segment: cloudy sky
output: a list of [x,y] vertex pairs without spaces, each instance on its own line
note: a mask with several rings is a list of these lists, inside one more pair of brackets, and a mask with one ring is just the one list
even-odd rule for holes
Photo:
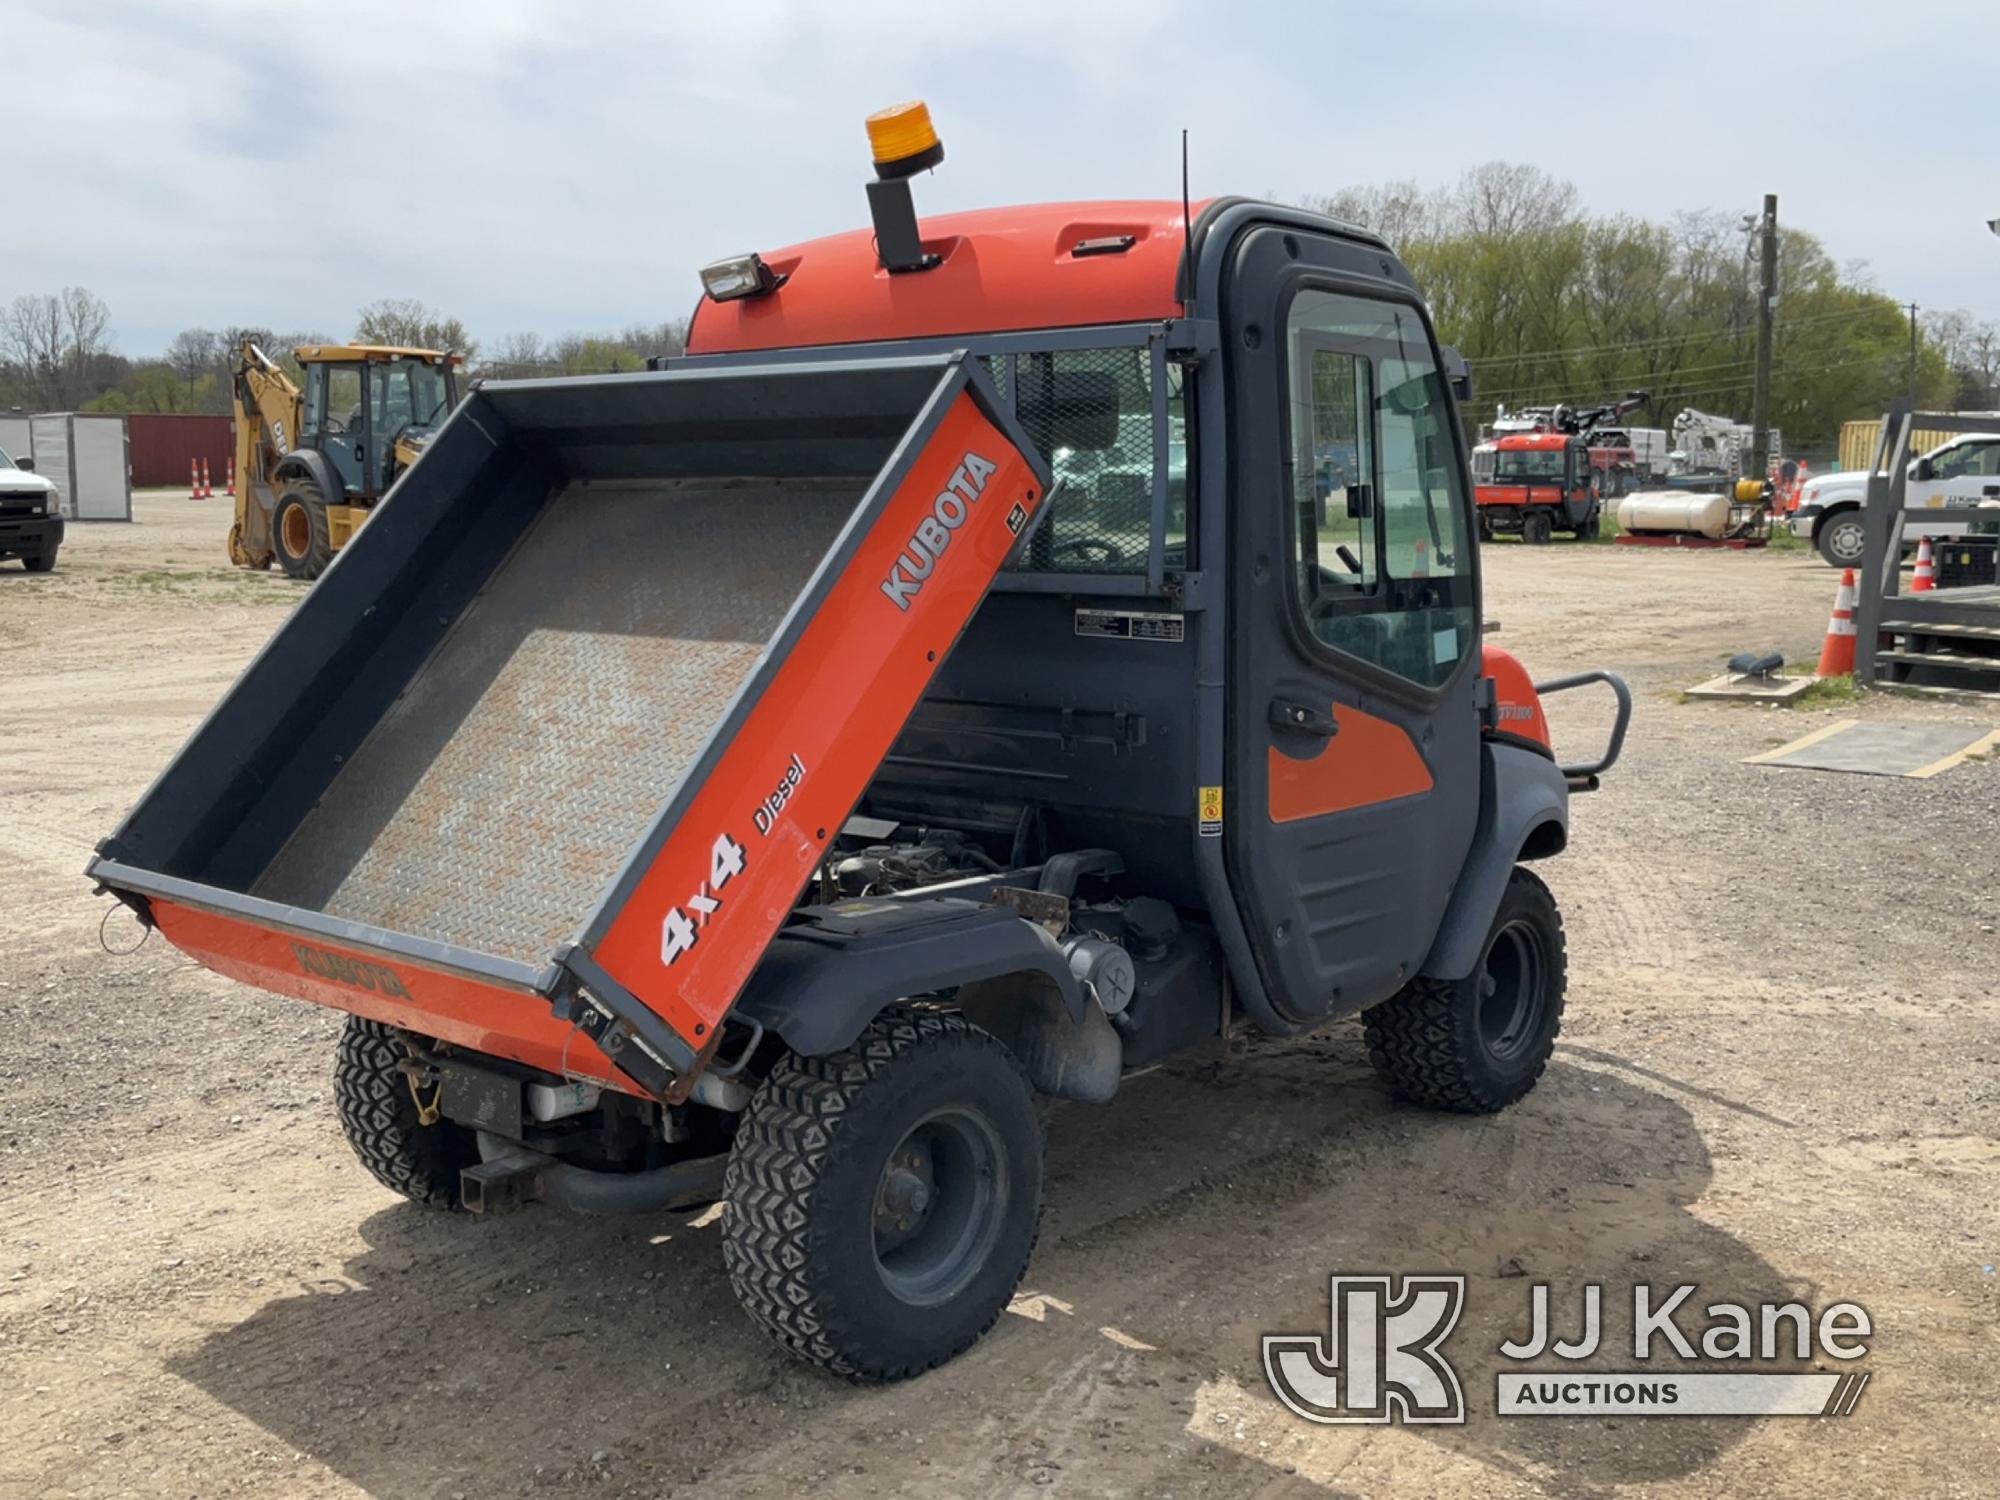
[[687,313],[702,261],[864,223],[865,114],[911,96],[928,99],[950,156],[918,192],[926,210],[1054,199],[1175,195],[1179,128],[1193,130],[1194,192],[1300,196],[1396,177],[1437,184],[1486,159],[1528,161],[1575,181],[1590,209],[1662,217],[1684,207],[1753,211],[1765,191],[1779,192],[1781,218],[1811,229],[1898,299],[2000,317],[2000,243],[1983,225],[2000,211],[2000,5],[1991,0],[1876,6],[1840,0],[1652,5],[1212,0],[1009,0],[992,6],[894,1],[356,0],[303,6],[280,0],[0,0],[0,63],[10,124],[0,297],[80,283],[105,298],[124,353],[154,353],[181,327],[251,324],[349,334],[357,306],[382,296],[414,296],[463,318],[477,337],[603,330]]

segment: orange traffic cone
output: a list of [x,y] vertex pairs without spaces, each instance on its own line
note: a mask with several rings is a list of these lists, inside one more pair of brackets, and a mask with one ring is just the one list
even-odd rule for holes
[[213,493],[208,464],[204,458],[200,465],[201,498],[211,498]]
[[227,475],[225,495],[233,498],[235,494],[235,465],[233,455],[227,459]]
[[203,499],[200,479],[199,460],[191,458],[190,463],[190,499]]
[[1854,619],[1856,600],[1856,574],[1853,568],[1844,571],[1833,608],[1816,674],[1819,678],[1852,675],[1856,664],[1856,630]]
[[1911,593],[1935,591],[1936,578],[1931,539],[1927,536],[1920,539]]
[[1419,538],[1414,544],[1414,555],[1411,574],[1411,579],[1425,579],[1429,578],[1427,550],[1427,544]]

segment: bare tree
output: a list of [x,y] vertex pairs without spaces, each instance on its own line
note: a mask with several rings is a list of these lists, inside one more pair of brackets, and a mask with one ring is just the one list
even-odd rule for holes
[[70,409],[83,401],[92,367],[107,350],[109,313],[105,304],[85,288],[69,287],[58,293],[23,294],[0,311],[0,353],[14,367],[35,401],[47,409]]
[[481,362],[480,373],[502,379],[524,378],[548,373],[560,365],[536,333],[520,332],[505,336]]
[[183,382],[191,398],[200,378],[215,372],[221,347],[217,334],[209,329],[191,328],[178,333],[167,348],[164,361]]

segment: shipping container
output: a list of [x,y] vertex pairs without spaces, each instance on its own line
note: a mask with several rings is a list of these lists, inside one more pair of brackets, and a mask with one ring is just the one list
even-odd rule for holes
[[[1839,470],[1867,472],[1873,464],[1882,428],[1882,421],[1878,418],[1845,422],[1840,429],[1838,463]],[[1943,431],[1917,430],[1911,433],[1911,457],[1921,456],[1949,440],[1955,434]],[[2000,431],[2000,413],[1963,412],[1951,414],[1964,417],[1992,416],[1996,431]]]
[[68,519],[131,521],[131,490],[125,417],[90,413],[38,413],[31,418],[32,456],[37,472],[54,483],[62,499],[62,513]]
[[228,467],[233,449],[233,423],[227,415],[193,414],[133,414],[127,418],[131,461],[131,483],[135,488],[187,487],[191,481],[190,463],[207,462],[211,486],[220,494],[227,482]]

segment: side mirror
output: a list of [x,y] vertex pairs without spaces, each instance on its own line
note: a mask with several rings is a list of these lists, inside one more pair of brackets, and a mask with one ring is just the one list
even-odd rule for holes
[[1373,513],[1372,487],[1364,483],[1356,483],[1345,486],[1346,513],[1349,519],[1369,519]]
[[1908,477],[1917,482],[1931,482],[1935,477],[1935,470],[1930,458],[1924,456],[1914,461],[1910,467]]
[[24,457],[15,459],[16,467],[22,471],[31,473],[35,472],[35,463],[32,457]]

